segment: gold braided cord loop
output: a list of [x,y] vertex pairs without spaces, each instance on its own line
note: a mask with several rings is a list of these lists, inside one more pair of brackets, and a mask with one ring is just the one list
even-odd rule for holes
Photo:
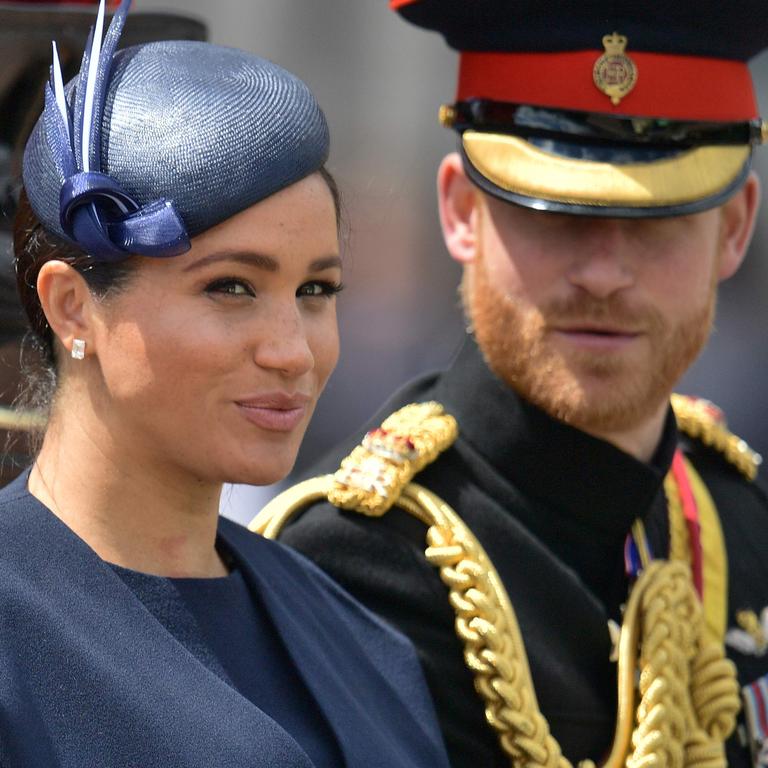
[[0,406],[0,429],[19,431],[33,431],[44,428],[47,420],[43,415],[34,411],[28,411],[16,410],[10,407]]
[[317,501],[326,500],[333,484],[333,475],[325,475],[308,479],[289,488],[270,501],[251,521],[247,527],[251,531],[271,539],[277,539],[281,530],[288,522],[295,513],[307,507]]
[[699,651],[692,664],[691,699],[700,725],[711,738],[720,741],[725,741],[734,730],[740,706],[738,683],[734,664],[724,656],[722,644],[706,643]]
[[456,615],[455,629],[464,646],[465,661],[474,674],[476,688],[484,701],[487,721],[498,733],[502,747],[515,765],[538,766],[545,768],[569,768],[570,764],[562,755],[560,746],[550,733],[548,723],[539,709],[523,641],[512,606],[492,563],[478,541],[450,507],[421,486],[411,483],[406,488],[398,503],[403,508],[428,524],[426,558],[438,571],[449,592],[449,599]]
[[335,481],[327,499],[338,508],[358,511],[369,516],[381,516],[396,502],[402,491],[415,475],[455,441],[458,431],[454,417],[444,413],[443,407],[435,402],[409,404],[386,419],[380,428],[367,433],[362,444],[354,449],[351,455],[344,459],[334,477]]
[[[402,409],[384,424],[384,434],[376,429],[342,464],[343,474],[310,479],[278,496],[252,522],[249,528],[274,538],[295,512],[321,498],[364,514],[380,514],[395,504],[427,525],[425,554],[448,589],[455,616],[455,628],[485,708],[485,714],[513,768],[572,768],[539,709],[525,647],[513,607],[494,565],[475,536],[451,507],[430,491],[410,481],[415,467],[430,462],[456,438],[455,426],[435,402],[413,410]],[[687,532],[681,511],[671,523],[673,562],[654,561],[644,569],[631,591],[619,638],[617,721],[612,748],[601,768],[726,768],[723,742],[733,730],[740,703],[734,665],[724,657],[723,645],[705,640],[701,607],[693,587],[688,559]],[[681,507],[674,480],[665,484],[672,506]],[[395,477],[386,488],[379,482],[383,472],[393,471]],[[635,707],[637,665],[640,669],[639,705]],[[578,768],[595,768],[593,761],[583,761]],[[414,430],[421,429],[412,440],[406,423]],[[361,481],[362,470],[374,470]]]
[[640,663],[640,702],[637,712],[637,727],[632,736],[633,753],[627,758],[627,768],[683,768],[727,768],[723,741],[734,729],[740,704],[734,664],[724,658],[722,646],[701,644],[703,617],[701,606],[693,588],[688,567],[684,563],[656,561],[642,573],[633,591],[639,593],[639,612],[641,624]]
[[750,448],[746,442],[728,430],[722,413],[717,407],[707,400],[672,394],[671,401],[679,429],[685,434],[700,441],[706,446],[717,451],[751,482],[756,478],[762,457]]
[[[711,766],[717,768],[726,764],[722,744],[734,730],[740,705],[740,698],[735,666],[725,656],[723,643],[724,633],[723,626],[712,627],[714,621],[702,611],[700,601],[696,598],[695,605],[698,609],[695,617],[698,640],[698,653],[691,659],[690,684],[691,700],[696,719],[704,733],[690,730],[691,745],[686,764]],[[670,560],[681,564],[689,562],[690,552],[689,535],[682,508],[679,490],[670,471],[665,479],[664,486],[667,498],[670,535]],[[686,567],[685,574],[693,592],[690,569]],[[687,472],[694,473],[694,469],[686,462]],[[702,508],[703,499],[697,497],[697,504]],[[705,590],[710,588],[705,582]]]

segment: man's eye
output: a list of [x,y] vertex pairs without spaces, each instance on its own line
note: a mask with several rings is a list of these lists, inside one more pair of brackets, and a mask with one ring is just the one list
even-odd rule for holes
[[237,296],[254,296],[255,294],[251,286],[246,282],[238,279],[230,278],[226,278],[217,280],[209,284],[206,288],[206,292],[211,293],[223,294]]
[[319,296],[330,297],[339,293],[343,288],[343,284],[327,281],[310,281],[301,285],[297,292],[297,296],[321,297]]

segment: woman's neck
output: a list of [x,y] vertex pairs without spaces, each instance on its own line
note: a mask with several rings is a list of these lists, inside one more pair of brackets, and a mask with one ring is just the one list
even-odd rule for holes
[[228,572],[215,547],[221,485],[195,480],[167,467],[152,466],[148,456],[122,451],[97,425],[54,418],[46,433],[42,448],[29,476],[29,490],[106,561],[141,572],[173,577],[212,577],[224,575]]

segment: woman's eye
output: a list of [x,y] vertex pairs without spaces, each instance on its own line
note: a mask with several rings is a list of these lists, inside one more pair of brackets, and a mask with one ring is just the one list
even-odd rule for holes
[[236,296],[254,296],[255,293],[250,285],[243,280],[231,278],[219,279],[209,284],[206,288],[206,292],[211,293],[222,294]]
[[343,284],[326,281],[310,281],[301,285],[297,292],[297,296],[320,297],[330,297],[339,293],[343,288]]

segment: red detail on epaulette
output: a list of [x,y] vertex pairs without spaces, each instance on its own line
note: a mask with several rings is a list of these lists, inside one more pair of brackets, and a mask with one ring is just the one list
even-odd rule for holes
[[[545,53],[464,52],[461,56],[457,99],[461,101],[475,98],[546,107],[642,117],[653,117],[680,120],[747,121],[757,118],[758,110],[749,69],[745,63],[731,60],[627,50],[627,54],[637,66],[637,84],[616,106],[594,85],[593,67],[603,50],[571,52]],[[412,0],[390,0],[396,9]]]
[[690,403],[701,409],[716,423],[723,426],[726,426],[726,418],[724,412],[716,405],[707,399],[689,395],[682,396]]
[[390,8],[393,10],[397,10],[397,9],[406,5],[411,4],[419,0],[390,0]]

